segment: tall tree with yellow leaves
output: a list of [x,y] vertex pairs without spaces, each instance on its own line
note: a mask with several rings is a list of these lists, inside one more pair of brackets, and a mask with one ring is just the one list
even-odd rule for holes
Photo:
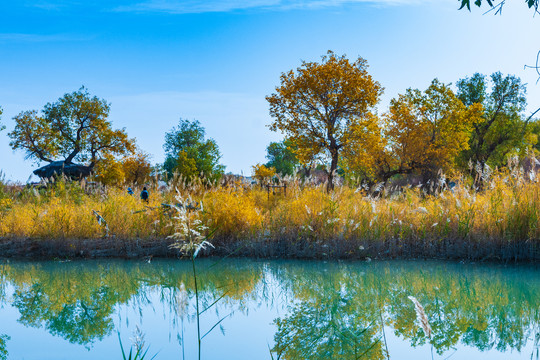
[[[24,111],[14,117],[15,127],[8,135],[11,139],[10,144],[13,150],[23,150],[26,154],[26,158],[33,159],[38,163],[45,162],[50,164],[34,171],[34,174],[44,178],[62,174],[74,178],[79,178],[87,176],[93,171],[96,164],[102,158],[128,154],[133,152],[135,144],[134,139],[129,139],[125,129],[113,129],[111,122],[108,118],[111,105],[104,100],[90,94],[86,88],[82,87],[77,91],[66,94],[55,102],[46,104],[40,115],[36,110]],[[87,163],[84,165],[74,162]]]
[[316,158],[329,164],[327,191],[333,190],[333,178],[338,166],[341,154],[352,148],[357,148],[363,139],[363,129],[369,128],[377,120],[372,111],[382,93],[382,86],[367,73],[367,61],[360,57],[352,63],[344,56],[338,56],[330,51],[319,62],[305,62],[295,71],[291,70],[281,75],[281,85],[276,88],[276,93],[266,97],[270,105],[270,114],[274,118],[269,128],[274,131],[281,130],[294,145],[297,157],[303,165]]

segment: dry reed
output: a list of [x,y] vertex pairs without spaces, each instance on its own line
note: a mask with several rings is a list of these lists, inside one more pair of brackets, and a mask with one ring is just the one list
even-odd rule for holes
[[[535,177],[526,178],[517,171],[493,174],[485,180],[481,191],[463,179],[451,190],[444,187],[429,191],[419,187],[398,188],[379,185],[373,188],[340,186],[332,193],[326,193],[324,185],[307,185],[297,179],[289,180],[286,194],[278,189],[268,194],[266,189],[236,181],[224,185],[205,186],[203,182],[175,184],[182,196],[204,204],[201,221],[214,235],[215,254],[230,252],[241,247],[236,254],[257,256],[366,258],[371,257],[420,257],[480,260],[535,261],[540,260],[538,215],[540,210],[540,184]],[[102,239],[116,240],[165,239],[174,234],[174,214],[170,205],[174,205],[176,193],[172,186],[164,190],[150,185],[150,202],[144,203],[136,196],[128,195],[124,189],[99,187],[60,181],[44,189],[28,188],[5,190],[0,195],[0,239]],[[93,210],[106,222],[109,231],[97,220]]]

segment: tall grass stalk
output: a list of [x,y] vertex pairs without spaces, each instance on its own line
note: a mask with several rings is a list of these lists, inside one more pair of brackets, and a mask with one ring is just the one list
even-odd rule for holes
[[200,323],[199,292],[197,274],[195,260],[199,252],[212,244],[208,242],[208,238],[204,233],[208,228],[202,222],[199,217],[202,210],[202,203],[198,204],[194,203],[190,198],[184,199],[179,192],[176,197],[177,203],[174,207],[178,214],[174,217],[175,223],[174,222],[175,233],[170,236],[174,241],[171,247],[179,250],[182,254],[190,257],[192,266],[195,294],[197,330],[198,352],[198,359],[201,360],[201,345],[202,339],[201,334]]
[[[123,360],[145,360],[147,356],[149,350],[149,346],[145,348],[145,344],[144,335],[138,326],[137,327],[134,333],[133,345],[130,347],[130,351],[127,355],[122,344],[120,333],[118,333],[118,336],[121,349],[122,355]],[[149,359],[152,360],[157,356],[157,353]],[[135,353],[132,352],[135,346]]]

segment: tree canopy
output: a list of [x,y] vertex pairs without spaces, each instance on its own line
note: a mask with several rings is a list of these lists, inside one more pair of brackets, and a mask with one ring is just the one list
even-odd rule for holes
[[518,77],[511,75],[503,76],[500,72],[492,73],[489,81],[486,76],[478,73],[469,78],[460,79],[457,83],[457,96],[465,105],[470,106],[476,104],[482,105],[481,119],[473,124],[471,135],[469,142],[469,148],[462,153],[462,162],[466,163],[470,160],[475,163],[486,164],[493,166],[505,166],[507,155],[519,147],[523,148],[523,140],[527,130],[527,125],[523,115],[526,107],[526,89]]
[[94,179],[105,185],[119,185],[123,184],[136,185],[134,184],[141,185],[148,181],[153,170],[149,155],[140,150],[137,150],[132,154],[119,158],[113,156],[108,154],[98,161],[95,167],[94,174]]
[[283,175],[293,175],[297,166],[299,162],[293,150],[294,144],[290,140],[286,139],[280,142],[271,142],[266,149],[267,153],[266,157],[268,161],[265,166],[268,168],[274,168],[277,173]]
[[435,79],[427,89],[423,92],[417,89],[409,89],[397,98],[391,100],[389,111],[384,117],[383,133],[388,145],[379,159],[378,177],[385,180],[397,174],[419,173],[425,181],[432,179],[440,168],[444,171],[450,170],[460,152],[468,147],[469,133],[472,125],[479,121],[481,105],[475,103],[467,108],[454,93],[449,86]]
[[366,139],[364,130],[376,125],[377,120],[372,111],[382,93],[382,86],[367,73],[367,62],[360,57],[352,63],[344,56],[338,56],[330,51],[322,59],[321,63],[304,61],[296,71],[292,70],[281,75],[281,85],[276,88],[276,93],[266,97],[270,105],[270,113],[273,118],[270,129],[274,131],[281,130],[295,147],[296,155],[301,163],[305,164],[317,159],[329,164],[328,171],[328,190],[333,189],[333,178],[342,152],[359,146]]
[[273,167],[268,167],[263,164],[257,164],[253,166],[252,165],[252,169],[253,177],[258,181],[261,186],[266,185],[270,183],[272,178],[276,175],[276,169]]
[[110,186],[111,185],[119,185],[123,184],[125,179],[125,175],[121,160],[109,154],[107,154],[95,164],[93,179],[104,185]]
[[114,130],[108,118],[110,106],[106,101],[90,95],[86,88],[83,87],[77,91],[66,94],[55,102],[46,104],[40,114],[37,110],[23,111],[14,117],[15,129],[7,135],[11,138],[10,145],[14,150],[21,149],[26,153],[26,158],[41,162],[52,163],[59,159],[64,165],[69,165],[76,161],[86,163],[89,169],[93,169],[99,158],[109,155],[120,155],[134,151],[134,141],[129,139],[124,129]]
[[139,150],[134,153],[127,156],[122,161],[125,179],[125,182],[129,184],[137,184],[141,185],[148,181],[154,169],[150,161],[150,155],[144,152]]
[[189,179],[200,176],[212,181],[217,179],[224,173],[224,166],[218,163],[221,157],[217,143],[212,139],[205,139],[205,130],[197,120],[191,121],[180,119],[179,124],[170,131],[166,133],[164,148],[166,154],[166,158],[163,166],[169,177],[177,173]]

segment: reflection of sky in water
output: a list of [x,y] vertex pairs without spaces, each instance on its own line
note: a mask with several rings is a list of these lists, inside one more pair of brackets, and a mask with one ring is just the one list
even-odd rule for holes
[[[120,347],[116,331],[102,341],[90,345],[88,350],[83,346],[70,343],[60,337],[51,335],[42,329],[26,327],[17,322],[20,313],[13,306],[7,305],[1,310],[1,319],[0,332],[7,333],[12,337],[7,344],[10,359],[94,359],[121,358]],[[218,359],[226,355],[236,359],[253,359],[253,354],[268,354],[268,345],[272,346],[275,327],[272,322],[279,312],[263,304],[257,308],[250,309],[247,314],[237,310],[233,315],[222,322],[224,335],[218,325],[203,341],[203,358]],[[113,316],[115,328],[121,332],[124,349],[130,346],[136,324],[145,334],[146,343],[150,345],[149,354],[159,353],[156,359],[181,359],[182,348],[178,342],[177,335],[182,333],[182,323],[173,326],[168,306],[161,303],[159,294],[155,292],[148,296],[154,307],[148,306],[138,309],[124,305],[118,307]],[[196,320],[185,318],[184,323],[185,351],[186,359],[196,359]],[[201,329],[208,330],[220,319],[214,311],[209,310],[202,316]],[[229,314],[232,307],[219,307],[219,313],[223,316]]]
[[[290,318],[305,301],[334,306],[349,309],[348,302],[354,302],[356,298],[346,299],[357,281],[361,281],[372,269],[378,273],[372,278],[382,280],[401,266],[408,271],[421,265],[422,271],[429,279],[440,271],[448,271],[449,276],[456,276],[459,265],[430,263],[410,263],[396,262],[364,264],[347,263],[343,264],[307,262],[252,262],[245,260],[235,260],[225,264],[221,271],[228,272],[229,268],[241,264],[239,271],[244,271],[252,264],[254,268],[253,275],[257,280],[256,285],[243,293],[236,293],[231,297],[226,297],[201,316],[201,334],[205,333],[218,321],[226,315],[226,319],[202,340],[202,359],[271,359],[269,349],[275,345],[275,335],[279,330],[273,320]],[[156,359],[182,359],[182,350],[186,359],[196,359],[196,328],[194,295],[190,294],[187,313],[175,312],[174,295],[168,287],[164,289],[154,284],[145,286],[126,303],[113,305],[113,312],[110,316],[115,329],[103,338],[85,346],[71,343],[59,336],[53,336],[43,327],[27,327],[19,322],[20,312],[11,304],[15,288],[10,282],[5,289],[7,303],[0,310],[0,334],[8,334],[11,338],[7,343],[10,359],[78,359],[121,358],[117,332],[121,332],[124,348],[129,347],[136,325],[144,332],[146,344],[150,346],[149,354],[158,353]],[[533,297],[539,293],[539,272],[528,267],[509,267],[482,265],[478,267],[468,266],[464,267],[468,272],[460,283],[480,281],[476,286],[491,286],[491,282],[499,281],[503,284],[524,280],[523,277],[532,277],[526,288],[512,288],[524,292],[520,294],[500,294],[520,302],[524,295],[531,297],[538,319],[538,298]],[[534,344],[529,338],[521,352],[514,350],[502,353],[495,350],[483,352],[474,347],[464,345],[460,342],[441,355],[434,352],[435,359],[512,359],[530,359]],[[391,358],[408,359],[431,359],[431,350],[429,344],[411,348],[411,340],[395,334],[394,330],[386,324],[385,333]],[[204,287],[205,278],[202,273],[199,280],[205,292],[204,302],[211,302],[215,294],[221,294],[221,285],[216,277],[209,287]],[[156,262],[150,265],[136,264],[134,269],[143,273],[151,267],[168,266],[171,273],[185,271],[186,268],[175,269],[174,262]],[[343,282],[339,284],[327,284],[329,289],[334,287],[339,300],[335,304],[330,293],[324,293],[325,284],[316,282],[333,277]],[[127,262],[114,262],[113,266],[128,272],[133,270]],[[476,294],[481,294],[483,290],[472,286],[471,298],[474,303]],[[425,281],[412,278],[404,280],[406,284]],[[34,280],[43,279],[43,274],[28,277]],[[405,308],[414,309],[413,303],[404,303]],[[315,272],[323,277],[311,277],[310,272]],[[179,342],[178,337],[184,337],[184,348]],[[305,300],[316,295],[319,290],[320,298]],[[346,321],[355,321],[355,314],[351,315]],[[355,289],[361,294],[371,289]],[[307,331],[317,337],[317,329]],[[19,266],[15,271],[24,271],[25,266]],[[535,330],[530,333],[538,332],[538,323],[534,323]],[[92,262],[87,262],[83,266],[92,267]],[[344,283],[350,276],[353,281]],[[459,308],[458,313],[467,311]],[[47,271],[56,269],[54,265]]]

